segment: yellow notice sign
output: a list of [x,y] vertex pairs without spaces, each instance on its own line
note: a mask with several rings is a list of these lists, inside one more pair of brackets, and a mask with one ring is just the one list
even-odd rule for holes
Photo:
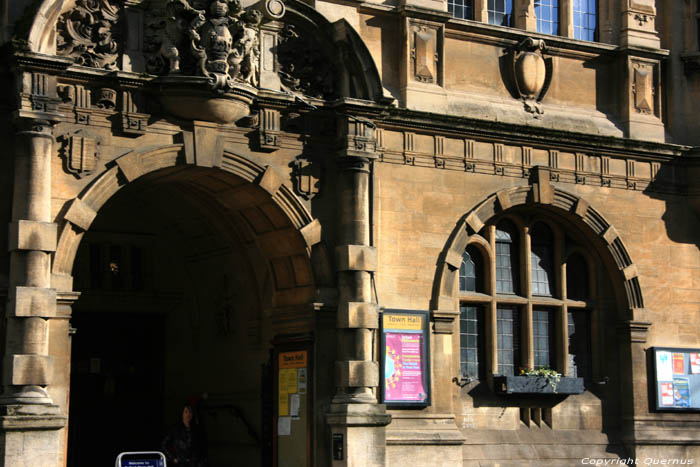
[[419,315],[397,314],[383,313],[383,329],[402,330],[413,330],[420,331],[423,327],[423,317]]
[[278,416],[289,416],[289,395],[297,393],[297,369],[295,368],[279,369],[278,392]]
[[307,350],[300,350],[302,351],[284,352],[279,354],[279,369],[292,368],[303,368],[307,367]]

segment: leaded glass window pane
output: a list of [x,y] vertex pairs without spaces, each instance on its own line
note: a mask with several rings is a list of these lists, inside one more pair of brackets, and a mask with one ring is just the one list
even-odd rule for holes
[[582,310],[578,311],[569,311],[567,315],[568,321],[567,328],[569,340],[568,345],[568,351],[569,369],[571,376],[577,377],[581,377],[585,379],[590,379],[591,375],[591,356],[590,315],[589,311]]
[[516,293],[518,287],[517,280],[518,261],[516,236],[514,227],[509,221],[501,221],[498,225],[496,231],[496,289],[497,293],[505,293],[512,294]]
[[483,283],[483,260],[481,255],[477,249],[472,246],[468,246],[464,252],[459,277],[460,291],[484,292]]
[[554,353],[553,349],[554,337],[554,331],[553,312],[546,310],[533,310],[533,339],[534,361],[535,369],[546,367],[553,368],[553,361]]
[[594,41],[595,37],[597,17],[597,0],[574,0],[573,10],[574,30],[574,38],[589,41]]
[[501,307],[499,306],[497,310],[497,338],[498,370],[498,374],[511,376],[515,375],[516,368],[520,366],[519,349],[519,314],[517,309],[512,307]]
[[589,294],[588,291],[589,286],[588,282],[588,270],[587,265],[583,257],[579,254],[574,254],[568,258],[566,266],[567,298],[574,300],[586,300]]
[[531,274],[532,294],[542,296],[552,296],[553,284],[553,266],[552,255],[553,249],[551,232],[547,226],[539,222],[532,230],[531,235]]
[[452,14],[453,17],[461,19],[473,19],[473,0],[448,0],[448,12]]
[[481,364],[483,360],[482,352],[483,346],[483,308],[475,306],[463,306],[460,307],[460,351],[461,373],[462,378],[470,377],[480,379],[481,377]]
[[546,34],[558,35],[558,0],[535,0],[535,12],[537,20],[537,31]]
[[488,23],[491,24],[505,26],[512,26],[512,11],[513,5],[512,0],[488,0],[487,8],[488,18]]

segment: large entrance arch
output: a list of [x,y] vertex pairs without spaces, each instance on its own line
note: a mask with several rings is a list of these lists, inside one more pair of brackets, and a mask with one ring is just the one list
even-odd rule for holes
[[207,431],[207,449],[212,465],[227,465],[243,458],[248,465],[260,465],[263,455],[271,455],[272,430],[261,414],[272,411],[271,340],[284,341],[284,335],[313,334],[314,271],[310,261],[312,247],[320,241],[320,226],[270,167],[264,168],[235,154],[224,154],[218,168],[185,164],[181,146],[176,146],[129,154],[121,158],[72,202],[65,214],[53,268],[54,278],[83,295],[73,305],[72,323],[78,332],[73,336],[68,449],[68,465],[83,465],[89,461],[111,462],[119,451],[158,449],[168,426],[177,421],[184,401],[194,401],[201,408],[199,416]]

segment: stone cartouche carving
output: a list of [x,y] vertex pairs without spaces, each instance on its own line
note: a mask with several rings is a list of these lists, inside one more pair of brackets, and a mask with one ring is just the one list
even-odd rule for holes
[[334,78],[335,74],[335,69],[331,61],[321,50],[318,43],[308,34],[301,33],[292,25],[286,25],[280,33],[278,48],[278,57],[280,68],[278,73],[284,90],[318,98],[327,98],[335,96]]
[[[259,27],[262,20],[262,14],[256,9],[243,10],[237,0],[213,0],[209,2],[198,1],[195,5],[202,8],[196,8],[187,0],[170,0],[167,4],[165,21],[160,24],[161,34],[151,35],[147,49],[157,52],[150,57],[148,64],[149,71],[157,74],[199,76],[208,78],[212,89],[225,92],[233,88],[236,81],[256,86],[258,82],[258,68],[260,49],[258,38]],[[159,45],[153,43],[159,41]]]
[[545,60],[543,55],[546,50],[545,41],[528,38],[517,45],[512,57],[512,67],[515,86],[519,97],[523,102],[526,111],[533,113],[535,117],[543,113],[540,103],[547,91],[552,77],[551,60]]
[[114,1],[106,0],[77,0],[75,8],[61,15],[57,23],[57,55],[73,58],[77,64],[85,66],[112,70],[117,69],[119,54],[119,41],[118,34],[121,8]]
[[90,175],[96,167],[96,163],[99,158],[100,141],[83,133],[79,130],[73,134],[63,135],[57,138],[61,144],[59,151],[64,160],[64,169],[79,178]]

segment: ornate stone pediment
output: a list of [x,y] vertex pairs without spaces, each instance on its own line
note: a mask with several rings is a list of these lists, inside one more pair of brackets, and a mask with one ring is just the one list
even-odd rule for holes
[[[309,6],[295,0],[288,0],[289,8],[280,0],[262,0],[243,8],[239,0],[77,0],[73,6],[61,14],[56,26],[57,54],[74,59],[76,64],[94,68],[141,73],[140,78],[158,97],[166,111],[181,118],[229,123],[248,114],[250,106],[260,89],[284,92],[321,99],[344,97],[383,99],[382,87],[371,56],[359,37],[344,20],[332,24]],[[207,109],[198,108],[206,102]]]

